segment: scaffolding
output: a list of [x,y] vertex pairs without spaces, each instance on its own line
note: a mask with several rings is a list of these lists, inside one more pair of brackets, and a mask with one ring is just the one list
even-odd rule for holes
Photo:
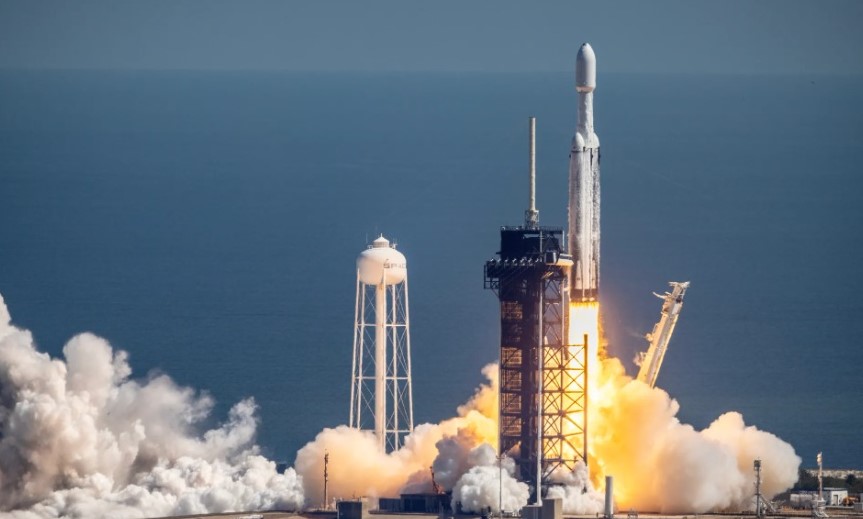
[[526,225],[501,228],[501,247],[498,257],[485,263],[485,288],[493,290],[499,298],[501,311],[499,453],[514,458],[519,479],[529,483],[535,492],[553,472],[563,469],[572,471],[578,461],[586,461],[586,344],[567,345],[568,291],[568,273],[573,261],[562,250],[562,229]]

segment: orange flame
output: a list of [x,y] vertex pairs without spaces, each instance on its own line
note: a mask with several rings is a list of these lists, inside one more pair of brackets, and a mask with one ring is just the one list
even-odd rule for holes
[[[598,301],[591,302],[575,302],[570,305],[569,314],[569,343],[571,347],[574,359],[577,350],[587,337],[587,385],[588,445],[588,463],[591,468],[591,478],[595,484],[602,486],[604,474],[601,462],[592,455],[590,439],[598,420],[602,420],[602,415],[598,410],[607,405],[614,396],[615,386],[603,374],[603,367],[604,349],[602,339],[599,313],[600,309]],[[618,496],[623,495],[624,488],[616,488],[614,493]],[[584,417],[579,416],[576,420],[580,425]],[[581,391],[576,386],[573,391]]]

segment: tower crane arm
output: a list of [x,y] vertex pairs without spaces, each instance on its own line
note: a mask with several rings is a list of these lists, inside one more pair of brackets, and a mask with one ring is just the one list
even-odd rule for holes
[[645,336],[649,343],[648,351],[638,354],[635,361],[641,366],[636,378],[654,388],[666,352],[683,304],[683,298],[690,282],[669,282],[672,292],[667,292],[663,295],[653,294],[664,301],[663,302],[660,319],[655,325],[652,331]]

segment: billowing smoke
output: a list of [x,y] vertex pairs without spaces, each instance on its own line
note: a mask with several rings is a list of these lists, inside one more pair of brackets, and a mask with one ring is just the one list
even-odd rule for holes
[[583,462],[578,462],[573,471],[569,473],[561,471],[552,474],[549,488],[547,493],[548,497],[556,497],[562,499],[563,510],[568,513],[574,513],[582,515],[597,514],[604,510],[604,494],[596,490],[589,479],[587,467]]
[[[497,365],[489,365],[482,371],[488,380],[450,420],[417,426],[402,448],[389,454],[381,452],[373,433],[341,426],[325,429],[297,453],[295,468],[278,474],[274,463],[261,456],[253,442],[257,423],[253,400],[236,403],[224,424],[212,430],[200,431],[214,404],[209,397],[179,386],[163,374],[143,380],[132,380],[126,354],[91,334],[77,335],[64,346],[62,360],[36,351],[30,333],[13,327],[0,296],[0,518],[101,517],[131,518],[213,512],[285,509],[322,505],[324,452],[329,452],[329,497],[338,498],[395,496],[402,492],[430,492],[433,487],[430,467],[440,488],[453,491],[453,501],[467,511],[493,510],[516,511],[528,503],[529,488],[516,480],[513,460],[497,458]],[[790,445],[771,434],[746,425],[739,413],[726,413],[701,432],[677,420],[678,405],[667,393],[627,377],[618,359],[604,359],[592,369],[589,444],[590,477],[582,464],[571,473],[554,473],[548,495],[562,498],[566,513],[594,514],[603,510],[602,488],[593,488],[606,474],[614,476],[617,508],[668,513],[698,513],[716,510],[752,509],[754,458],[763,459],[763,492],[769,498],[794,484],[800,460]]]
[[[458,407],[457,416],[437,424],[418,425],[400,450],[389,454],[380,452],[373,433],[341,426],[324,430],[297,454],[296,467],[279,474],[274,463],[261,456],[253,442],[256,430],[255,403],[249,398],[232,407],[227,422],[215,429],[200,432],[200,426],[214,407],[211,399],[160,374],[143,381],[132,379],[125,351],[114,351],[105,340],[87,333],[72,338],[63,349],[63,359],[54,359],[36,349],[30,332],[12,327],[7,309],[0,296],[0,516],[22,518],[107,516],[129,518],[217,512],[297,508],[322,504],[323,454],[329,452],[330,495],[341,498],[396,495],[402,491],[431,492],[433,466],[438,484],[464,498],[466,508],[496,505],[500,498],[499,470],[495,464],[497,429],[497,366],[489,365],[483,371],[488,380],[465,405]],[[514,480],[512,463],[504,463],[503,497],[506,509],[517,510],[527,502],[527,486]]]
[[772,434],[744,424],[741,414],[734,412],[725,413],[704,430],[698,431],[676,419],[679,405],[664,391],[634,380],[624,374],[623,367],[617,359],[610,358],[603,361],[595,396],[591,401],[590,459],[592,472],[598,479],[607,474],[615,477],[615,500],[620,508],[667,513],[700,513],[715,510],[753,510],[754,475],[753,462],[757,457],[763,461],[762,491],[768,499],[792,486],[796,481],[801,460],[790,445]]
[[[464,509],[478,511],[481,507],[492,506],[496,511],[500,497],[500,475],[495,454],[497,439],[497,365],[489,365],[482,370],[489,382],[481,386],[467,403],[459,407],[457,416],[437,424],[421,424],[406,438],[404,447],[391,453],[381,452],[373,432],[356,430],[343,426],[326,429],[298,452],[295,468],[304,479],[307,499],[310,504],[322,504],[324,453],[329,452],[329,495],[335,498],[395,496],[402,492],[431,492],[433,488],[430,467],[435,471],[435,482],[444,489],[453,490],[453,502],[460,501]],[[512,478],[513,466],[504,464],[504,509],[516,511],[527,503],[528,487]]]
[[517,512],[528,503],[530,492],[528,485],[518,481],[514,478],[515,470],[515,462],[510,458],[497,459],[496,450],[487,444],[482,444],[471,451],[467,461],[471,468],[460,477],[453,490],[453,500],[461,503],[463,510],[478,512],[485,508],[491,509],[492,512],[506,511]]
[[228,421],[218,428],[199,433],[199,427],[214,405],[210,398],[177,385],[164,374],[142,381],[133,380],[125,351],[114,351],[106,341],[87,333],[72,338],[63,349],[64,361],[36,351],[30,332],[12,326],[7,308],[0,295],[0,515],[19,518],[66,517],[144,517],[226,511],[268,509],[295,509],[303,505],[302,482],[293,469],[278,474],[274,463],[260,456],[254,442],[256,426],[254,401],[242,400],[231,409]]

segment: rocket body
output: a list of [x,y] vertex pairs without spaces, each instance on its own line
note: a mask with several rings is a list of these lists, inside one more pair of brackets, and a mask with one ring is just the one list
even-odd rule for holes
[[573,258],[573,264],[570,280],[570,300],[574,302],[581,301],[594,301],[598,299],[600,254],[600,144],[593,125],[593,94],[596,84],[596,59],[590,44],[584,43],[579,50],[576,65],[576,88],[578,95],[578,122],[572,145],[569,164],[569,244],[569,251]]

